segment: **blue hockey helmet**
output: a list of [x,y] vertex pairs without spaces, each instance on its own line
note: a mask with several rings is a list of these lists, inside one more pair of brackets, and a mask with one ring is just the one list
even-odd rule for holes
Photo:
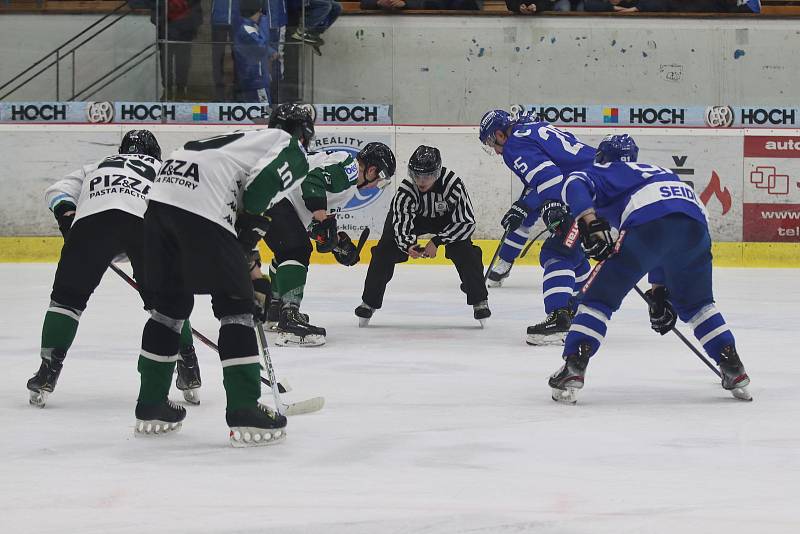
[[480,121],[479,132],[479,139],[482,144],[493,144],[495,140],[495,134],[497,130],[501,130],[505,131],[514,122],[511,116],[507,111],[496,109],[486,112]]
[[595,163],[606,163],[618,161],[627,162],[637,162],[639,148],[632,137],[626,134],[621,135],[607,135],[599,144],[596,152],[595,159]]

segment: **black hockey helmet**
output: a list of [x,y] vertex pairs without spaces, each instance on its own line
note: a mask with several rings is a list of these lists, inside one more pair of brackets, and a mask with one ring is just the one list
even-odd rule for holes
[[140,154],[150,156],[160,161],[161,159],[161,149],[153,133],[148,130],[130,130],[124,135],[118,151],[121,154]]
[[442,163],[440,151],[437,148],[424,145],[420,145],[414,152],[411,157],[408,164],[408,174],[410,178],[416,182],[426,182],[437,179],[441,173]]
[[382,189],[388,185],[396,170],[396,160],[392,151],[386,144],[379,142],[369,142],[357,154],[356,159],[365,166],[365,172],[371,166],[377,167],[377,179],[370,181],[368,180],[361,184],[361,188],[374,182],[378,182],[377,186]]
[[277,106],[270,115],[268,123],[268,128],[278,128],[301,140],[303,146],[306,150],[314,138],[315,133],[314,122],[314,117],[312,113],[313,107],[290,103],[285,103]]

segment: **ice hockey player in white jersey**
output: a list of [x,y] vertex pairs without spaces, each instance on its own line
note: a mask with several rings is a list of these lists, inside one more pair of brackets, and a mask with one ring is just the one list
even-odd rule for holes
[[345,151],[321,152],[309,156],[310,171],[299,188],[292,191],[287,198],[277,204],[267,212],[272,222],[264,240],[274,253],[272,283],[272,297],[268,318],[276,322],[277,345],[317,346],[325,343],[326,329],[310,324],[307,316],[299,312],[304,290],[312,248],[309,236],[316,242],[317,252],[332,253],[339,263],[346,266],[355,265],[360,260],[355,245],[347,233],[338,231],[335,210],[346,205],[360,189],[383,188],[389,184],[396,167],[395,156],[386,144],[371,141],[354,158]]
[[171,153],[154,182],[144,220],[146,273],[148,284],[154,294],[154,310],[144,328],[138,367],[141,381],[136,411],[135,433],[139,435],[161,435],[180,429],[186,410],[168,400],[169,383],[178,355],[180,332],[193,307],[194,294],[210,294],[214,314],[220,321],[218,344],[226,395],[226,417],[232,445],[238,447],[265,445],[284,439],[286,417],[258,402],[261,394],[260,354],[254,326],[254,293],[250,278],[249,253],[268,230],[269,220],[260,215],[300,184],[308,170],[306,154],[299,138],[305,126],[313,122],[309,112],[299,109],[292,117],[292,134],[273,128],[234,132],[188,143]]
[[[45,195],[49,208],[54,215],[65,241],[58,264],[48,309],[45,315],[41,339],[41,366],[27,384],[31,405],[44,407],[58,380],[68,351],[73,343],[81,316],[91,295],[100,282],[111,261],[119,255],[125,254],[131,262],[135,278],[142,284],[143,270],[143,241],[142,218],[146,208],[146,196],[160,167],[161,150],[155,137],[148,130],[132,130],[125,134],[118,153],[68,174],[47,189]],[[181,335],[181,363],[177,385],[193,393],[201,384],[193,347],[189,322]],[[150,305],[147,292],[142,291],[146,309]]]

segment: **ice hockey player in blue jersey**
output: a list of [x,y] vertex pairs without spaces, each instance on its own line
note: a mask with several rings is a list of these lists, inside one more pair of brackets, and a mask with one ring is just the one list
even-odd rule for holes
[[542,287],[546,317],[543,321],[527,328],[527,343],[533,345],[563,344],[574,311],[573,298],[589,275],[590,267],[577,240],[577,228],[557,194],[551,195],[552,201],[545,203],[543,195],[549,192],[559,192],[565,176],[570,172],[584,169],[593,163],[595,150],[569,134],[531,116],[513,117],[503,110],[493,110],[486,113],[480,123],[479,138],[482,144],[495,153],[502,156],[505,163],[521,180],[525,189],[520,199],[513,204],[501,221],[507,237],[501,247],[498,260],[489,273],[489,280],[499,285],[510,270],[511,265],[527,242],[532,227],[540,216],[551,231],[550,237],[544,242],[539,259],[544,271]]
[[[583,172],[572,173],[563,185],[562,196],[578,221],[582,246],[591,257],[599,261],[582,290],[583,295],[565,342],[563,354],[564,365],[549,378],[553,400],[574,403],[577,391],[584,386],[584,377],[589,360],[599,349],[607,330],[607,323],[626,295],[646,273],[652,286],[647,292],[651,327],[662,336],[673,328],[677,318],[691,325],[695,336],[708,354],[718,364],[722,379],[722,387],[739,399],[752,400],[746,388],[750,381],[736,351],[734,337],[714,303],[712,287],[712,264],[711,245],[705,209],[690,186],[683,183],[670,171],[653,165],[637,163],[638,148],[632,138],[626,135],[606,136],[599,146],[595,164]],[[620,229],[617,240],[613,241],[610,232],[611,226]]]

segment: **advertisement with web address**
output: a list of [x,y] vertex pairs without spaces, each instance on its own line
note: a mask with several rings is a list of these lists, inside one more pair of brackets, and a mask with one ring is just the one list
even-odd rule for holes
[[744,198],[744,230],[743,237],[745,241],[766,242],[800,242],[800,136],[746,136],[744,143]]

